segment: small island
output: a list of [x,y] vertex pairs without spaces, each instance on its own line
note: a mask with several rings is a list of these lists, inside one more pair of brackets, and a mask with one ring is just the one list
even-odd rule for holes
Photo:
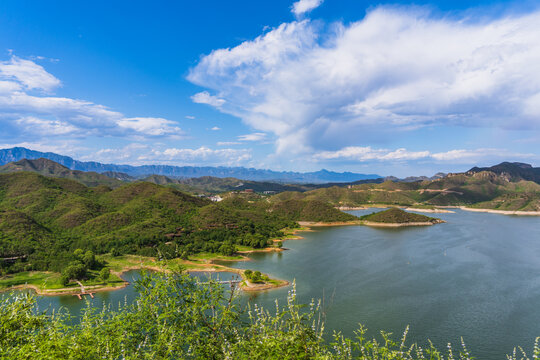
[[362,216],[360,218],[362,225],[381,227],[394,227],[417,226],[427,226],[445,222],[443,220],[419,214],[407,212],[398,208],[390,208],[390,209]]

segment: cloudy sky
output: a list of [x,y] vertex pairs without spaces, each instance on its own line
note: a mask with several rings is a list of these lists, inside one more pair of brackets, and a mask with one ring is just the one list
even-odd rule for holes
[[202,0],[150,3],[141,1],[110,2],[34,1],[0,2],[0,148],[19,146],[68,155],[83,160],[129,164],[222,165],[302,171],[325,169],[403,176],[466,170],[475,165],[488,166],[505,160],[527,162],[540,167],[540,8],[535,1],[477,1],[473,8],[470,1],[371,2],[358,0],[240,0],[236,1]]

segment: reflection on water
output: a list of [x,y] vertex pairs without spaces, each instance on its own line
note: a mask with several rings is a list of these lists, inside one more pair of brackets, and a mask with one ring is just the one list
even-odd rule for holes
[[[374,336],[381,329],[392,331],[398,338],[407,325],[411,325],[410,340],[424,343],[429,338],[440,348],[445,348],[447,341],[459,346],[462,335],[475,357],[482,359],[502,358],[518,344],[530,350],[535,337],[540,335],[540,218],[465,212],[457,209],[455,214],[434,214],[448,222],[430,227],[380,229],[358,226],[330,227],[302,233],[304,239],[286,241],[283,246],[289,250],[278,253],[258,253],[251,255],[252,261],[231,263],[225,265],[257,270],[285,280],[296,280],[298,299],[306,304],[313,298],[323,300],[327,321],[326,331],[341,330],[348,335],[361,323],[367,326]],[[243,294],[242,301],[273,308],[276,297],[284,305],[289,287],[264,292]],[[99,306],[133,300],[135,296],[133,286],[121,290],[97,294],[91,303]],[[79,312],[85,303],[72,296],[39,297],[40,308],[65,306],[73,313]],[[200,277],[217,276],[228,281],[234,274],[228,273],[192,274]],[[139,276],[136,270],[124,275],[131,282]],[[373,210],[351,212],[361,216]]]

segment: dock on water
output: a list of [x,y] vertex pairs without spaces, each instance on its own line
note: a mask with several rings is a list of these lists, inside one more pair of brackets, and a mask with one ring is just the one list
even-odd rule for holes
[[81,288],[81,293],[75,294],[73,294],[73,295],[78,297],[81,301],[84,295],[88,295],[92,298],[94,298],[94,294],[96,293],[88,292],[86,291],[83,285],[80,281],[77,281],[77,282]]
[[78,297],[81,301],[83,298],[83,296],[88,295],[92,298],[94,298],[94,294],[96,293],[87,292],[83,293],[73,294],[73,295]]

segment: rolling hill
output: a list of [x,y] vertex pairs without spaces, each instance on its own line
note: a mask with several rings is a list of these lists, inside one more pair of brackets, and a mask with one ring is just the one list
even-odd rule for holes
[[[330,204],[304,200],[295,203],[296,213],[291,217],[290,206],[277,206],[254,194],[254,198],[249,200],[233,197],[218,203],[187,194],[170,187],[141,181],[132,182],[113,188],[103,185],[88,187],[78,181],[66,178],[46,176],[31,172],[17,170],[10,173],[0,174],[0,266],[4,271],[41,270],[59,271],[68,264],[74,250],[78,248],[101,253],[109,252],[113,249],[121,253],[174,258],[182,254],[230,252],[237,245],[256,247],[265,247],[272,238],[283,236],[282,229],[299,226],[295,220],[314,221],[331,221],[354,218],[335,209]],[[1,260],[11,258],[26,259],[13,264]],[[65,174],[65,168],[57,168],[60,173]]]
[[490,209],[527,211],[540,211],[540,185],[532,181],[522,180],[511,181],[504,175],[499,175],[490,171],[481,171],[456,174],[450,174],[440,179],[416,182],[396,182],[388,181],[378,184],[364,184],[345,187],[334,187],[318,189],[305,192],[283,192],[272,197],[271,201],[281,202],[291,199],[302,200],[309,200],[325,202],[337,207],[354,207],[377,204],[407,206],[429,205],[438,206],[465,206]]

